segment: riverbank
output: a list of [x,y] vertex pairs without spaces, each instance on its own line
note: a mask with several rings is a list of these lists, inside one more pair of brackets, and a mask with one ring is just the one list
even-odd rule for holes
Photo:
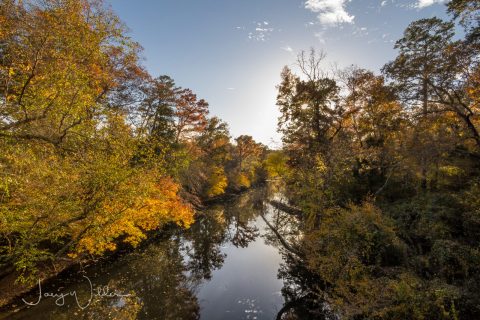
[[[165,227],[161,230],[157,230],[149,233],[146,239],[136,247],[133,247],[119,242],[117,249],[99,257],[91,257],[86,256],[75,258],[71,258],[66,255],[63,257],[49,263],[45,263],[38,266],[39,273],[38,277],[43,285],[47,286],[58,278],[66,278],[71,275],[83,272],[83,270],[94,265],[99,264],[110,263],[117,260],[121,256],[142,248],[153,242],[169,236],[180,228],[172,224]],[[37,290],[38,286],[37,282],[30,284],[19,284],[16,280],[20,274],[18,271],[13,271],[0,279],[0,311],[8,309],[22,303],[22,298],[31,295]]]

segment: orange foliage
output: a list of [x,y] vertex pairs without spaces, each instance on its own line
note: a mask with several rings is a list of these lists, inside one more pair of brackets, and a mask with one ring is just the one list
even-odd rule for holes
[[125,203],[116,199],[105,203],[103,207],[103,211],[101,215],[96,215],[89,231],[80,239],[73,255],[77,253],[86,252],[93,254],[101,254],[106,251],[116,249],[115,240],[122,237],[124,242],[136,247],[146,236],[146,232],[154,230],[159,228],[170,222],[188,228],[194,221],[193,211],[190,205],[184,203],[178,194],[179,186],[170,177],[164,177],[157,183],[153,183],[147,186],[148,190],[134,199],[132,204],[129,208],[125,208]]

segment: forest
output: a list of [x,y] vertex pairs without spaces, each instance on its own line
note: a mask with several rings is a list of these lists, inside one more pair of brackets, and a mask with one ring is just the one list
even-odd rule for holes
[[174,226],[187,230],[206,206],[262,184],[279,183],[288,197],[285,207],[296,212],[300,237],[281,240],[287,252],[289,273],[297,291],[291,301],[309,305],[309,316],[280,315],[278,319],[331,319],[380,319],[480,319],[480,3],[476,0],[452,0],[445,3],[451,20],[445,21],[435,17],[413,21],[395,43],[396,56],[377,73],[354,66],[331,70],[324,67],[325,52],[313,49],[299,53],[295,67],[284,67],[277,89],[278,130],[282,135],[282,148],[274,151],[246,134],[232,139],[227,123],[209,113],[209,103],[167,75],[151,76],[142,63],[142,46],[130,37],[126,25],[100,0],[56,0],[28,1],[0,0],[0,279],[11,278],[25,291],[41,277],[51,277],[69,266],[110,254],[121,248],[135,248],[152,235]]
[[188,228],[194,220],[194,208],[227,192],[235,192],[255,184],[264,174],[260,165],[267,148],[246,135],[238,136],[232,144],[227,124],[218,118],[209,116],[208,103],[189,89],[178,87],[173,79],[167,76],[152,77],[141,65],[141,47],[127,35],[126,28],[114,14],[97,1],[1,1],[0,14],[1,105],[0,110],[0,268],[2,276],[16,270],[19,283],[35,282],[40,267],[65,259],[82,259],[114,250],[120,242],[135,246],[147,236],[148,232],[173,223]]
[[[281,112],[278,127],[283,135],[283,152],[288,169],[284,175],[292,202],[302,210],[305,223],[304,238],[297,244],[304,256],[297,265],[308,270],[315,281],[303,284],[312,295],[311,300],[325,300],[345,319],[476,319],[480,317],[480,241],[480,134],[480,3],[475,0],[453,0],[447,4],[452,21],[443,21],[435,17],[411,22],[395,45],[398,56],[383,67],[381,75],[356,67],[328,73],[321,66],[324,53],[301,54],[298,59],[299,76],[286,67],[283,71],[277,102]],[[455,33],[455,22],[463,26],[463,32]]]

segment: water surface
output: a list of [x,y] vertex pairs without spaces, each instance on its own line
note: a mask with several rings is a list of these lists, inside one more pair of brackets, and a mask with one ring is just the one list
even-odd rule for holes
[[[172,231],[170,235],[154,241],[112,262],[86,267],[83,272],[61,279],[42,289],[42,293],[71,294],[63,298],[43,297],[37,305],[28,307],[21,303],[13,308],[15,312],[4,313],[0,318],[17,319],[206,319],[275,319],[288,301],[298,288],[289,276],[288,253],[278,239],[279,235],[291,242],[298,238],[296,218],[269,206],[267,199],[280,196],[271,192],[270,188],[265,187],[252,190],[225,204],[211,206],[199,215],[195,224],[188,231],[180,230]],[[25,299],[34,304],[40,297],[36,294]]]

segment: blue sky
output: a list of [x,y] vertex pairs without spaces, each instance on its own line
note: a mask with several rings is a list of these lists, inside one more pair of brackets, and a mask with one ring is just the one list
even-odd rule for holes
[[108,0],[113,9],[129,28],[131,36],[144,47],[144,64],[153,76],[166,74],[174,78],[177,84],[191,89],[210,103],[211,114],[220,117],[229,124],[232,135],[248,134],[253,136],[256,140],[274,147],[280,145],[280,137],[276,130],[278,111],[275,105],[276,93],[275,87],[279,82],[281,69],[286,65],[293,66],[297,53],[312,47],[327,52],[326,68],[335,63],[340,67],[348,66],[353,64],[376,71],[395,56],[393,45],[408,24],[416,19],[435,16],[447,18],[442,0],[146,0],[139,1],[123,0]]

